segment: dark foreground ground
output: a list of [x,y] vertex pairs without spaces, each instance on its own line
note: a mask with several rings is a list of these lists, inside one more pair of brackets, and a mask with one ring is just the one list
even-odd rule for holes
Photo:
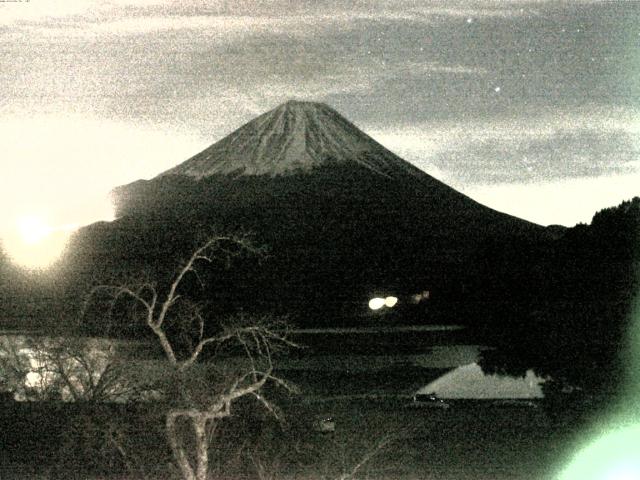
[[532,408],[509,406],[497,407],[488,402],[467,402],[451,403],[449,409],[429,408],[411,408],[407,402],[386,401],[377,402],[363,401],[346,401],[314,406],[317,411],[329,411],[336,418],[336,431],[326,441],[329,446],[333,443],[346,447],[337,449],[352,458],[363,454],[380,439],[388,439],[389,443],[369,465],[369,478],[428,479],[540,479],[551,478],[563,454],[563,447],[570,435],[570,430],[558,427],[549,417],[542,407]]
[[[223,421],[212,435],[211,453],[212,479],[247,480],[461,480],[552,479],[571,453],[569,448],[585,425],[575,412],[559,411],[540,402],[533,406],[497,406],[487,401],[452,401],[447,409],[412,406],[411,394],[454,367],[468,355],[441,356],[444,346],[457,346],[453,352],[466,352],[473,343],[462,330],[438,331],[353,334],[327,332],[303,334],[297,340],[306,346],[292,358],[281,360],[278,375],[300,386],[301,396],[283,397],[278,392],[267,390],[266,394],[282,408],[282,421],[274,420],[255,399],[237,403],[234,416]],[[0,480],[52,479],[123,480],[178,479],[164,435],[163,405],[152,403],[121,405],[41,402],[21,403],[6,400],[0,404]],[[331,432],[317,432],[318,421],[330,417],[336,428]]]
[[[495,406],[487,402],[453,403],[449,409],[413,408],[404,399],[319,401],[295,399],[283,403],[286,422],[282,425],[259,413],[236,416],[219,429],[213,438],[213,458],[215,479],[400,479],[456,480],[551,479],[568,454],[566,446],[578,427],[570,425],[559,426],[542,406],[534,407]],[[148,405],[138,409],[120,406],[97,412],[67,405],[39,406],[21,404],[6,406],[1,411],[0,479],[93,479],[178,478],[171,473],[169,453],[164,443],[161,412],[155,411]],[[335,424],[335,432],[323,433],[314,430],[314,421],[331,416]],[[125,465],[117,449],[118,443],[127,451],[129,466]]]

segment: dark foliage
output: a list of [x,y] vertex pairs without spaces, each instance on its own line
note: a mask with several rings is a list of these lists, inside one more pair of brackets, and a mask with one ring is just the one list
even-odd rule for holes
[[566,231],[563,236],[555,240],[533,241],[520,239],[486,244],[475,262],[473,312],[474,325],[486,343],[498,348],[484,353],[483,366],[487,371],[521,375],[532,367],[538,374],[552,377],[545,385],[549,398],[567,393],[585,399],[598,395],[613,395],[619,390],[626,366],[622,363],[634,294],[637,290],[640,265],[640,197],[598,212],[590,225],[580,224]]
[[0,416],[1,434],[0,457],[18,463],[37,464],[40,469],[49,472],[52,478],[66,478],[83,479],[98,475],[129,475],[133,478],[168,478],[152,476],[160,471],[166,474],[171,457],[164,438],[164,424],[161,410],[140,404],[108,404],[89,402],[72,403],[52,402],[21,402],[5,401]]
[[53,276],[40,272],[32,272],[24,270],[12,262],[8,254],[4,252],[0,242],[0,328],[22,328],[37,325],[41,325],[44,319],[49,318],[60,311],[61,307],[60,296],[60,290]]

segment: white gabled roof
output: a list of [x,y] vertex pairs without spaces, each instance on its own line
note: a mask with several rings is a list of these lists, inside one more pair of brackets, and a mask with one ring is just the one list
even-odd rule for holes
[[543,397],[542,389],[540,384],[544,382],[543,378],[537,376],[532,370],[528,370],[524,378],[519,378],[497,375],[485,375],[478,363],[471,363],[457,368],[440,377],[419,390],[418,394],[434,393],[442,398],[479,399],[515,399],[520,398],[524,399],[539,398]]

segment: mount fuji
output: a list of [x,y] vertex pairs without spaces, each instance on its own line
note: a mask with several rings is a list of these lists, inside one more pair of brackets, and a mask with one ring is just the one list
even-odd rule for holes
[[142,180],[114,189],[118,219],[110,223],[93,224],[79,233],[74,250],[81,270],[150,267],[169,272],[202,232],[249,232],[256,243],[267,246],[270,255],[258,265],[252,261],[232,274],[217,276],[219,290],[212,294],[221,304],[279,310],[318,322],[317,318],[345,318],[366,310],[366,300],[376,294],[408,295],[414,291],[431,290],[439,299],[458,299],[464,286],[464,276],[473,266],[473,257],[482,245],[505,236],[543,237],[549,234],[545,228],[491,209],[472,200],[395,155],[324,103],[290,101],[260,116],[184,162],[150,180]]

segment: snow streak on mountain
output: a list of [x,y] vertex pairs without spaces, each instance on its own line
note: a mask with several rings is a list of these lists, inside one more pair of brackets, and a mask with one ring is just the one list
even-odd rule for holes
[[322,103],[289,101],[251,121],[229,135],[183,163],[159,175],[183,175],[200,178],[216,174],[234,174],[275,176],[307,171],[329,162],[358,164],[378,174],[393,177],[406,174],[419,175],[424,174],[414,166],[395,155],[356,127],[333,109]]

